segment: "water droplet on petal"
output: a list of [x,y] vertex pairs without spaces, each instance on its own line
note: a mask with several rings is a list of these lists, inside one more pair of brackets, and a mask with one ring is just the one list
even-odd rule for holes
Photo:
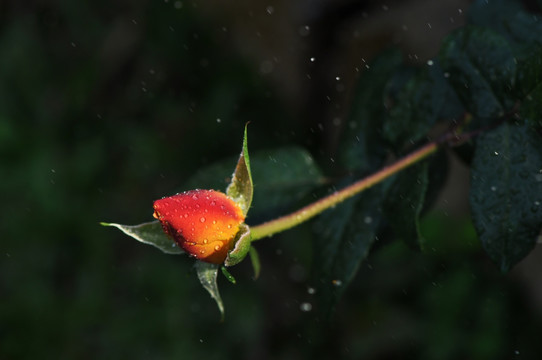
[[200,222],[204,223],[206,221],[205,217],[201,217],[200,220]]
[[217,251],[220,250],[221,246],[219,245],[217,245],[213,248]]

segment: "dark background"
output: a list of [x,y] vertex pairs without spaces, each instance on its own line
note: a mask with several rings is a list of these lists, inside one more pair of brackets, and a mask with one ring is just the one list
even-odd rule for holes
[[244,124],[249,121],[249,145],[250,151],[295,144],[308,148],[327,173],[334,173],[333,157],[342,132],[348,131],[348,109],[355,80],[377,53],[390,47],[400,48],[407,63],[422,64],[437,53],[442,37],[464,23],[469,1],[232,1],[202,1],[146,0],[130,1],[0,0],[0,184],[2,197],[0,231],[0,359],[39,358],[72,359],[121,358],[144,359],[197,358],[297,359],[306,357],[360,359],[535,359],[541,354],[542,266],[540,246],[508,275],[501,275],[480,249],[470,223],[466,203],[468,174],[457,160],[435,208],[421,224],[435,252],[420,255],[399,242],[377,248],[366,261],[329,323],[321,316],[310,287],[311,251],[310,224],[258,243],[263,267],[261,278],[253,282],[249,263],[231,269],[239,283],[234,286],[219,278],[226,309],[226,322],[220,323],[215,305],[198,283],[189,258],[162,254],[98,223],[104,221],[134,224],[151,220],[152,200],[175,192],[199,168],[239,152]]

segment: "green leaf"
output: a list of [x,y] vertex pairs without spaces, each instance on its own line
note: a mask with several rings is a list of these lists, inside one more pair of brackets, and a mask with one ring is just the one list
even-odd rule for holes
[[227,195],[231,197],[241,208],[245,217],[252,203],[253,191],[253,185],[251,173],[247,142],[247,124],[244,131],[243,145],[241,153],[230,183],[226,190]]
[[217,282],[217,276],[219,265],[215,264],[212,264],[200,261],[196,261],[195,266],[199,281],[203,287],[207,290],[210,295],[215,301],[217,305],[221,315],[221,319],[223,322],[225,311],[224,306],[218,289]]
[[252,161],[254,178],[255,185],[258,191],[254,194],[253,211],[260,214],[275,211],[283,211],[293,204],[299,201],[317,187],[323,184],[325,180],[320,169],[308,151],[300,147],[285,147],[283,148],[259,152],[257,157]]
[[[455,93],[447,81],[437,60],[431,60],[429,64],[419,69],[401,89],[394,100],[395,105],[390,105],[389,116],[384,124],[384,135],[397,148],[401,148],[406,143],[413,143],[425,137],[433,125],[444,116],[444,109],[448,110],[445,115],[450,118],[460,116],[464,110]],[[454,112],[449,111],[453,106]]]
[[249,227],[245,224],[241,224],[239,231],[236,236],[234,248],[229,252],[224,263],[227,266],[233,266],[237,264],[243,260],[247,255],[250,249],[251,245],[251,238],[250,231]]
[[425,137],[434,124],[445,117],[449,119],[460,116],[464,110],[456,94],[447,81],[443,72],[437,60],[431,60],[429,64],[419,69],[406,83],[400,90],[389,109],[389,115],[384,123],[384,137],[400,150],[406,143],[413,143]]
[[420,219],[420,215],[425,203],[426,194],[428,189],[428,162],[424,161],[413,166],[403,171],[397,175],[385,201],[385,211],[386,215],[391,221],[390,226],[396,237],[400,238],[412,247],[418,247],[424,250],[424,242],[419,227]]
[[479,26],[490,28],[505,37],[511,42],[519,45],[523,44],[542,43],[542,20],[538,15],[526,12],[523,8],[520,2],[507,0],[494,0],[490,1],[482,0],[477,0],[469,7],[468,18],[469,23]]
[[527,123],[534,127],[542,128],[542,84],[537,87],[526,97],[522,103],[520,111],[521,117],[527,121]]
[[518,88],[516,92],[521,99],[525,98],[531,95],[531,98],[538,100],[540,103],[540,97],[533,96],[536,89],[542,87],[542,46],[532,46],[529,52],[529,56],[524,58],[518,65],[518,70],[516,82]]
[[340,157],[341,163],[347,170],[365,172],[372,171],[380,166],[387,153],[382,135],[382,124],[386,114],[386,99],[384,95],[388,82],[396,70],[402,63],[402,57],[400,51],[386,51],[375,59],[371,64],[368,69],[364,70],[359,80],[353,99],[352,106],[348,120],[348,125],[341,141]]
[[113,223],[108,223],[102,222],[100,225],[116,227],[127,235],[145,244],[151,245],[168,254],[181,254],[185,252],[179,247],[176,244],[172,239],[165,234],[159,221],[154,221],[145,223],[137,225],[124,225]]
[[[308,151],[299,147],[286,147],[277,149],[261,150],[251,155],[250,160],[252,177],[257,190],[254,194],[251,210],[251,217],[283,210],[300,200],[316,187],[322,184],[324,180],[321,171]],[[200,170],[184,184],[184,189],[199,188],[221,188],[226,184],[235,160],[230,158],[213,164]]]
[[484,248],[489,255],[500,267],[502,271],[507,271],[525,256],[533,247],[542,224],[542,141],[536,132],[528,125],[521,126],[504,123],[495,130],[481,135],[478,139],[472,165],[471,179],[470,202],[474,224]]
[[446,39],[439,54],[439,58],[443,69],[447,74],[448,80],[469,112],[479,119],[495,118],[503,115],[514,106],[515,98],[511,96],[511,90],[514,86],[516,75],[517,66],[514,52],[505,38],[487,29],[468,26],[455,32]]
[[357,272],[361,263],[366,257],[376,238],[377,231],[381,221],[381,213],[380,206],[385,196],[386,184],[380,184],[348,200],[332,209],[326,211],[319,216],[314,225],[315,248],[314,275],[315,286],[319,289],[318,293],[324,311],[329,314]]

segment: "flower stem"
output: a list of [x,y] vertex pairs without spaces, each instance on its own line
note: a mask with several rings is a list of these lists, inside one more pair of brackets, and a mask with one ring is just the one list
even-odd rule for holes
[[251,236],[251,241],[255,241],[282,231],[292,228],[349,198],[361,192],[425,158],[436,151],[442,140],[440,141],[434,141],[427,144],[417,150],[389,165],[383,168],[377,172],[323,198],[292,213],[250,228]]

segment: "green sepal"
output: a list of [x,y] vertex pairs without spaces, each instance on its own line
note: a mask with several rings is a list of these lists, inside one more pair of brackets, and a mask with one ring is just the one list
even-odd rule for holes
[[221,266],[221,270],[223,275],[225,276],[227,280],[233,284],[236,284],[236,280],[234,276],[229,272],[225,266]]
[[224,263],[225,266],[232,266],[237,264],[243,260],[247,255],[250,249],[251,245],[251,237],[250,230],[249,226],[243,223],[240,227],[239,231],[236,236],[234,248],[229,252],[226,259]]
[[196,261],[195,266],[198,278],[202,286],[207,290],[210,295],[215,301],[217,305],[221,315],[221,321],[225,320],[224,319],[225,311],[223,303],[218,289],[217,282],[217,276],[219,265],[215,264],[208,263],[200,261]]
[[254,280],[258,279],[260,274],[261,268],[261,266],[259,256],[257,251],[252,245],[249,250],[249,253],[254,272]]
[[153,246],[168,254],[181,254],[185,252],[169,237],[165,234],[159,221],[154,221],[135,225],[124,225],[113,223],[100,222],[101,226],[109,226],[116,227],[124,233],[140,242]]
[[242,150],[236,167],[234,172],[232,175],[232,179],[226,190],[226,194],[234,200],[242,209],[243,215],[247,214],[251,204],[253,195],[253,187],[247,143],[247,126],[245,126]]

